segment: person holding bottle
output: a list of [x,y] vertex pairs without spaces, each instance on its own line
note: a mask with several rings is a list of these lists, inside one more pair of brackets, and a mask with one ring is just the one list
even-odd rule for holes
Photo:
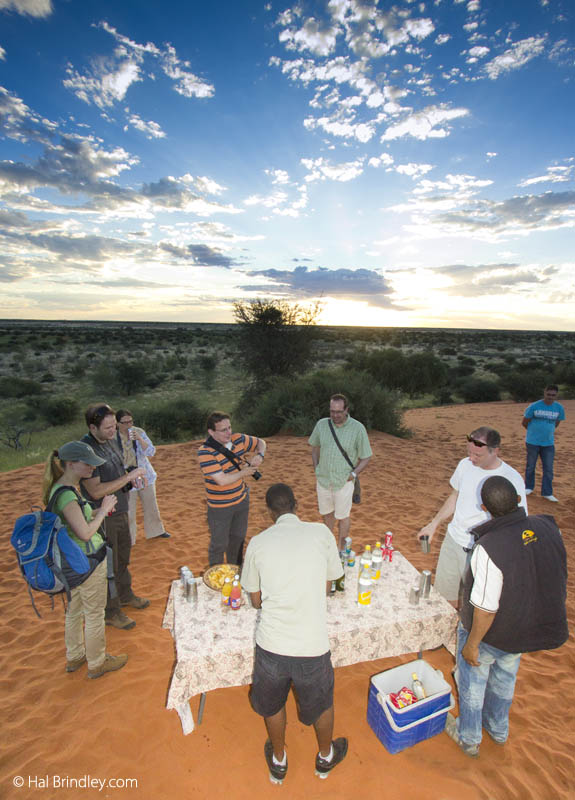
[[256,631],[256,650],[250,698],[253,709],[263,717],[269,737],[264,746],[264,753],[272,782],[281,783],[286,775],[288,766],[285,748],[286,716],[285,704],[292,684],[297,694],[299,720],[306,725],[313,725],[319,748],[315,762],[316,774],[323,778],[346,757],[348,743],[344,736],[332,741],[334,720],[333,697],[334,675],[331,661],[327,628],[327,599],[332,583],[343,575],[343,569],[335,541],[328,527],[323,524],[300,521],[295,513],[297,505],[292,489],[281,482],[270,487],[266,494],[266,503],[273,525],[251,539],[247,548],[241,579],[244,590],[250,593],[252,605],[262,611]]
[[144,521],[144,531],[146,539],[160,538],[165,539],[170,538],[170,534],[166,532],[159,512],[156,494],[156,485],[157,475],[149,459],[155,455],[156,450],[151,440],[143,429],[134,425],[133,414],[127,409],[119,409],[116,413],[116,419],[118,423],[117,442],[122,452],[125,467],[129,469],[140,467],[145,471],[145,479],[140,486],[133,487],[128,496],[128,515],[132,547],[136,541],[137,532],[136,511],[138,497],[141,503]]

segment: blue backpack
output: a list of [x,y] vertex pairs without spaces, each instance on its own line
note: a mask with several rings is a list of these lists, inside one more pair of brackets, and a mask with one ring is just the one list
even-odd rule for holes
[[57,489],[50,499],[45,511],[38,509],[17,519],[11,538],[11,543],[15,550],[21,571],[27,583],[32,605],[38,617],[41,617],[35,605],[31,589],[53,595],[65,592],[69,603],[71,598],[70,591],[85,581],[106,556],[106,544],[95,551],[91,542],[87,542],[87,549],[92,552],[85,553],[69,535],[59,516],[51,511],[59,495],[65,491],[74,491],[81,505],[86,502],[76,494],[74,487],[62,486]]

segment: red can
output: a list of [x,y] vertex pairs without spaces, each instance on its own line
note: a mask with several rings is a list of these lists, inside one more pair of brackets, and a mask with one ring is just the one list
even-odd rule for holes
[[392,544],[393,534],[391,531],[387,531],[385,535],[385,547],[388,548],[393,545]]
[[394,547],[391,545],[389,545],[389,546],[387,549],[389,561],[391,564],[393,557]]

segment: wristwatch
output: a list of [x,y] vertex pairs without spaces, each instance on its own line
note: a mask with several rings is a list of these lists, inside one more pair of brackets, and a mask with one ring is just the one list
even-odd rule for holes
[[265,453],[258,452],[257,451],[256,455],[260,456],[263,461],[265,457],[264,454]]

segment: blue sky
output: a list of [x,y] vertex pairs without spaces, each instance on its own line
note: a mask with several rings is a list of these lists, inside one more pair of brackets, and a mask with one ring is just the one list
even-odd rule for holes
[[571,0],[440,0],[389,3],[358,0],[286,3],[239,0],[208,4],[190,0],[0,0],[0,318],[149,320],[231,322],[233,300],[273,296],[304,304],[321,298],[325,324],[575,330],[575,12]]

